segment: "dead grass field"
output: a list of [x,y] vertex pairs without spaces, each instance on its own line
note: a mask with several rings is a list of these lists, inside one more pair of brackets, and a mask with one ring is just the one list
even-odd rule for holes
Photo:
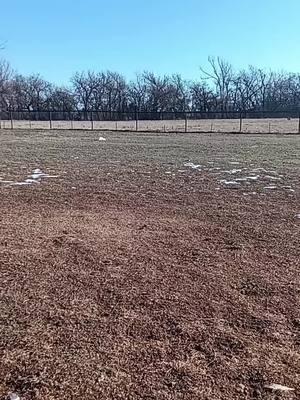
[[[273,118],[266,118],[262,119],[243,119],[242,130],[245,133],[298,133],[299,123],[299,119]],[[188,120],[188,131],[197,132],[214,132],[221,133],[234,132],[239,132],[240,128],[240,124],[239,119],[222,119],[204,120]],[[138,122],[138,128],[140,131],[165,132],[185,132],[185,120],[174,120],[150,121],[142,120]],[[93,121],[93,128],[97,130],[119,130],[134,131],[136,127],[135,121]],[[92,125],[91,121],[52,121],[52,125],[53,129],[91,129]],[[49,121],[34,121],[14,120],[13,127],[19,129],[49,129]],[[9,129],[11,126],[11,121],[2,119],[1,124],[2,128]]]
[[[300,301],[299,248],[300,206],[299,197],[300,137],[293,135],[157,134],[102,132],[107,141],[99,141],[99,132],[4,130],[0,132],[0,268],[1,276],[0,299],[0,398],[13,391],[23,399],[148,399],[202,399],[206,400],[265,399],[300,399]],[[272,382],[296,389],[290,392],[275,392],[264,387]],[[36,169],[53,177],[42,176]]]

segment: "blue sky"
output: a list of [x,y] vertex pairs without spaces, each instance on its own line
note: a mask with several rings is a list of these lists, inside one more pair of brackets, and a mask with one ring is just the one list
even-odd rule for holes
[[199,65],[205,66],[209,55],[221,56],[239,68],[246,67],[250,64],[277,70],[300,71],[300,0],[108,0],[43,0],[15,0],[1,3],[0,41],[6,41],[6,47],[2,54],[21,73],[27,74],[37,72],[47,79],[61,83],[67,82],[73,72],[90,69],[99,70],[109,69],[123,73],[129,78],[144,70],[150,70],[160,74],[169,73],[180,73],[186,78],[191,79],[199,77]]

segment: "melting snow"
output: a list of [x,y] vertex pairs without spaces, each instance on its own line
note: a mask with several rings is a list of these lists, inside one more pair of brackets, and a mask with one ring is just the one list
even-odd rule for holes
[[233,170],[229,170],[223,171],[230,174],[235,174],[239,172],[242,172],[242,169],[231,169]]
[[32,175],[29,175],[27,179],[24,180],[26,181],[21,182],[19,182],[5,181],[11,185],[9,186],[22,186],[34,184],[39,184],[42,178],[55,178],[59,176],[53,175],[49,175],[45,173],[44,173],[39,169],[34,169]]
[[273,185],[268,186],[264,187],[264,189],[268,189],[273,190],[277,189],[277,186]]
[[230,181],[224,180],[220,180],[220,183],[223,183],[228,186],[235,186],[235,187],[239,185],[241,185],[236,181]]
[[106,138],[102,137],[99,137],[99,141],[106,141]]
[[259,175],[255,176],[250,176],[246,177],[246,180],[250,180],[254,181],[258,180],[259,176]]
[[189,167],[191,167],[193,169],[198,169],[202,166],[200,165],[198,165],[191,162],[184,163],[184,166]]
[[265,388],[277,391],[293,391],[296,389],[292,388],[278,384],[272,383],[273,384],[269,384],[264,386]]
[[276,177],[268,175],[265,175],[264,178],[271,180],[280,180],[281,178],[280,177]]

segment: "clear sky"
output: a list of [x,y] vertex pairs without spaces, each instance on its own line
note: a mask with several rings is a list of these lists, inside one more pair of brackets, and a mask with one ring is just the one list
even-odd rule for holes
[[44,78],[61,83],[67,82],[73,72],[90,69],[99,70],[109,69],[123,73],[129,78],[146,69],[162,74],[167,73],[180,73],[185,77],[190,79],[199,77],[199,65],[205,66],[209,55],[221,56],[239,68],[246,67],[251,64],[266,68],[300,72],[300,0],[50,0],[15,0],[1,2],[0,11],[0,41],[6,41],[6,47],[2,54],[21,74],[40,73]]

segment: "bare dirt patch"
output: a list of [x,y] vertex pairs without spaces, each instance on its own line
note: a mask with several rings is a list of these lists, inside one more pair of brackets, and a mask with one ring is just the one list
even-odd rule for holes
[[[0,267],[1,277],[0,300],[0,397],[14,391],[24,399],[294,399],[299,397],[300,378],[299,229],[299,174],[300,144],[298,136],[229,135],[100,133],[107,141],[100,141],[97,132],[39,131],[1,131],[0,142]],[[24,181],[36,168],[55,178],[43,179],[37,184],[18,186],[9,183]],[[277,383],[296,390],[277,393],[266,386]],[[223,179],[238,182],[235,188],[222,183]],[[256,179],[237,181],[248,176],[260,176]],[[266,190],[271,184],[277,189]]]

